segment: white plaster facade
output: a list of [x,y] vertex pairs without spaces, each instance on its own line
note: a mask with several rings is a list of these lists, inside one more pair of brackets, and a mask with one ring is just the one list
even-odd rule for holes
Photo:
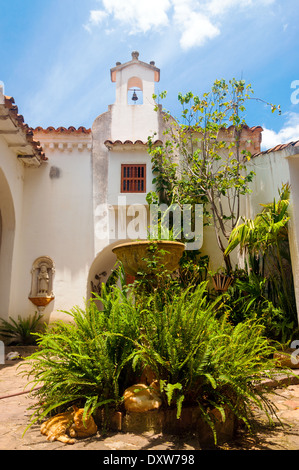
[[[101,274],[101,281],[106,281],[117,260],[111,250],[114,245],[128,238],[127,231],[137,206],[146,204],[146,193],[153,189],[150,157],[147,151],[147,138],[155,133],[157,141],[163,140],[164,123],[160,111],[156,111],[152,96],[155,91],[155,83],[159,81],[160,71],[152,61],[149,65],[139,60],[138,53],[134,52],[130,61],[123,64],[118,63],[111,70],[111,81],[116,91],[115,103],[95,119],[90,128],[42,128],[30,129],[19,114],[12,98],[6,97],[0,87],[0,318],[32,315],[38,308],[29,299],[32,283],[32,267],[40,257],[49,257],[53,262],[53,298],[44,309],[45,321],[70,318],[62,311],[69,311],[75,304],[84,308],[84,301],[91,296],[91,284]],[[257,155],[252,161],[257,175],[254,184],[252,196],[246,202],[246,216],[252,216],[257,211],[259,202],[270,202],[283,182],[291,181],[293,196],[293,214],[291,236],[292,255],[297,297],[299,300],[299,267],[297,242],[299,235],[299,210],[296,204],[299,187],[299,146],[290,146],[281,151]],[[146,191],[137,193],[121,193],[121,164],[134,165],[146,165]],[[244,142],[248,141],[248,133],[253,137],[255,153],[259,153],[261,128],[245,130]],[[212,233],[204,238],[203,251],[213,256],[214,242]],[[140,104],[133,104],[128,97],[131,89],[136,89]],[[139,221],[146,237],[148,221],[141,218]]]
[[[118,242],[120,229],[126,229],[127,220],[120,222],[121,215],[116,207],[121,195],[121,164],[146,164],[146,191],[152,190],[151,164],[147,153],[147,136],[157,133],[157,139],[163,133],[159,113],[154,110],[155,104],[151,95],[155,92],[155,82],[159,81],[159,70],[153,63],[139,62],[138,53],[132,53],[132,60],[124,64],[119,63],[111,69],[111,80],[117,90],[115,103],[109,106],[107,111],[98,116],[90,129],[80,128],[39,128],[32,130],[25,124],[23,117],[19,115],[13,99],[3,95],[3,89],[0,89],[0,318],[32,315],[38,307],[28,299],[32,285],[32,266],[39,257],[49,257],[56,267],[53,275],[53,300],[44,309],[45,321],[68,318],[62,311],[69,311],[75,304],[83,307],[91,292],[91,282],[95,280],[95,275],[106,271],[103,280],[106,281],[116,261],[112,248]],[[145,204],[146,192],[125,194],[124,204],[138,208],[138,204]],[[116,231],[112,237],[108,221],[105,221],[104,213],[112,215],[115,208]],[[140,104],[135,104],[127,98],[130,87],[138,90]],[[103,237],[103,229],[108,222],[106,235]],[[146,222],[143,230],[146,238]]]

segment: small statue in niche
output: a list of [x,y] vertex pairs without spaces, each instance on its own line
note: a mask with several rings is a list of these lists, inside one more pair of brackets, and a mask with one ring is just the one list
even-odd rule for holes
[[53,279],[55,271],[54,261],[49,256],[41,256],[35,260],[32,266],[31,273],[32,278],[31,281],[31,289],[30,293],[28,297],[33,304],[37,306],[39,313],[54,299],[53,288]]
[[38,296],[46,296],[48,295],[49,283],[49,276],[47,268],[48,267],[44,264],[42,264],[40,268],[40,271],[38,275]]

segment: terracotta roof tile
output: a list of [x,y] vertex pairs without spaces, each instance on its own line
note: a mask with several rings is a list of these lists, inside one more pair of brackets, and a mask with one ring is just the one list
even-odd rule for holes
[[35,140],[33,137],[33,130],[26,124],[25,124],[23,116],[18,113],[18,108],[15,104],[14,98],[9,96],[4,96],[4,105],[8,112],[10,117],[15,124],[17,126],[23,130],[25,134],[27,142],[31,145],[36,154],[39,159],[44,161],[48,160],[39,141]]
[[263,151],[257,153],[253,155],[252,156],[252,157],[256,157],[260,155],[264,155],[270,153],[280,151],[286,148],[291,147],[299,147],[299,140],[295,141],[283,144],[279,144],[273,147]]
[[[262,132],[263,130],[264,129],[260,126],[253,126],[249,127],[248,125],[244,125],[243,124],[242,129],[247,130],[251,132],[253,132],[257,131]],[[226,130],[230,130],[234,128],[234,126],[232,125],[227,128],[226,129]]]
[[[138,140],[134,141],[128,140],[123,141],[119,140],[113,140],[115,141],[109,140],[107,140],[103,143],[107,146],[106,147],[110,148],[115,146],[124,145],[140,145],[145,146],[149,143],[146,141]],[[155,145],[161,145],[162,143],[162,141],[161,140],[157,140],[152,143]]]
[[34,129],[34,132],[37,133],[41,132],[44,133],[50,133],[63,134],[61,133],[70,134],[74,133],[76,134],[85,133],[83,134],[88,134],[92,133],[90,128],[86,128],[82,126],[76,128],[73,126],[68,127],[68,128],[61,126],[57,128],[50,126],[46,128],[39,126]]

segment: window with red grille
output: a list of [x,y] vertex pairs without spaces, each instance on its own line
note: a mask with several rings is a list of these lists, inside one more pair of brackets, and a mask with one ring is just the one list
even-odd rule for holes
[[123,164],[121,166],[121,193],[142,193],[146,192],[146,164],[133,165]]

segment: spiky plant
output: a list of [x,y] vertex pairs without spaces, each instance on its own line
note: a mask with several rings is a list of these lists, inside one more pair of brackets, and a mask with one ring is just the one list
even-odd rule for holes
[[109,403],[117,404],[120,400],[125,387],[130,384],[130,367],[124,367],[133,351],[133,340],[138,337],[139,333],[137,318],[133,303],[123,292],[117,289],[113,289],[108,293],[103,286],[102,298],[95,298],[102,301],[103,310],[98,310],[94,301],[87,302],[85,310],[75,306],[71,312],[66,312],[70,318],[70,323],[59,321],[50,325],[44,333],[38,335],[38,342],[39,348],[29,359],[31,367],[28,375],[33,388],[37,389],[33,393],[38,399],[32,419],[32,423],[37,419],[70,406],[75,403],[85,407],[88,411],[93,412],[99,407]]
[[0,318],[0,335],[8,344],[21,345],[36,345],[36,338],[35,334],[40,326],[40,321],[43,315],[36,312],[33,317],[31,316],[24,318],[20,316],[16,320],[9,316],[9,321]]

